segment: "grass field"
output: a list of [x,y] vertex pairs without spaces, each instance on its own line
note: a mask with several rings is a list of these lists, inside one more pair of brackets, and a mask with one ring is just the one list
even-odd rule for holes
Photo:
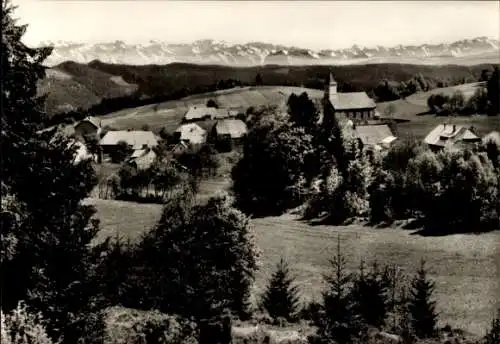
[[[421,258],[425,258],[431,271],[431,276],[436,282],[436,299],[441,321],[479,335],[484,334],[494,313],[500,290],[498,285],[500,232],[477,235],[452,235],[444,237],[425,237],[413,235],[411,231],[393,228],[383,229],[371,229],[357,225],[335,227],[331,226],[312,226],[288,216],[253,219],[251,223],[255,231],[258,245],[262,253],[260,270],[257,274],[254,295],[258,295],[262,291],[269,276],[280,256],[285,255],[292,265],[302,292],[304,299],[318,299],[323,286],[322,275],[329,267],[328,261],[336,252],[337,238],[340,234],[341,248],[348,259],[348,269],[356,269],[362,257],[368,262],[375,260],[381,263],[393,263],[399,265],[403,270],[412,273],[418,266]],[[136,238],[146,230],[153,227],[161,213],[161,206],[112,201],[89,199],[88,202],[95,205],[102,220],[100,238],[119,233],[125,237]]]
[[112,113],[102,118],[102,125],[108,125],[118,129],[139,129],[146,124],[153,130],[157,131],[164,127],[169,131],[172,132],[176,129],[190,106],[197,105],[205,105],[209,99],[215,99],[220,107],[238,107],[244,111],[251,106],[258,107],[264,105],[280,105],[284,103],[292,93],[300,94],[304,91],[308,93],[310,97],[319,98],[323,97],[323,92],[319,90],[309,89],[296,87],[266,86],[254,87],[237,88],[190,96],[183,99],[139,107],[140,108],[127,109]]
[[439,88],[425,92],[421,92],[413,94],[407,97],[406,100],[411,103],[417,105],[421,105],[427,107],[427,100],[430,95],[437,94],[443,94],[448,96],[452,96],[455,92],[459,91],[462,92],[466,100],[472,96],[477,89],[483,87],[484,83],[477,82],[475,83],[471,83],[454,86],[451,87]]

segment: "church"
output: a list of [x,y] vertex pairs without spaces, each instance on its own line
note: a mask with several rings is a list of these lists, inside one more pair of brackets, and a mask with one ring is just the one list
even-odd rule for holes
[[330,73],[329,78],[325,84],[324,101],[324,114],[335,116],[338,119],[343,118],[351,120],[354,124],[363,123],[377,118],[376,106],[375,102],[364,92],[357,92],[341,93],[337,92],[337,83]]

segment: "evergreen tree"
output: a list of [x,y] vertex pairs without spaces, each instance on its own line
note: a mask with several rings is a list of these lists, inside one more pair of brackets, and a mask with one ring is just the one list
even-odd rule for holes
[[[3,155],[1,165],[2,197],[6,192],[15,203],[8,206],[19,211],[18,216],[10,217],[16,221],[2,222],[9,227],[2,227],[2,252],[5,238],[15,238],[15,245],[9,244],[9,259],[1,261],[2,310],[7,311],[15,308],[19,300],[25,300],[28,307],[35,312],[41,312],[47,323],[47,332],[55,340],[62,339],[64,343],[75,343],[77,339],[86,337],[87,318],[96,308],[93,298],[96,292],[92,274],[96,250],[88,249],[98,230],[97,221],[90,221],[95,211],[92,207],[81,203],[89,194],[96,182],[95,174],[90,161],[75,162],[75,151],[69,139],[53,131],[39,134],[37,130],[43,127],[44,115],[41,111],[44,99],[37,97],[37,81],[45,76],[45,68],[42,63],[52,50],[44,48],[34,49],[26,47],[21,40],[27,26],[18,26],[12,16],[14,7],[7,1],[2,3],[2,44],[1,48],[2,90],[1,142]],[[2,210],[6,209],[2,199]]]
[[366,324],[379,328],[384,326],[388,308],[387,306],[388,302],[387,287],[383,278],[382,272],[376,263],[373,264],[370,271],[366,273],[362,262],[360,267],[358,276],[354,282],[353,295],[353,299],[356,305],[357,312],[359,313]]
[[315,325],[319,328],[317,333],[321,340],[327,342],[333,340],[339,344],[348,343],[354,338],[359,336],[362,328],[359,315],[356,312],[351,293],[352,275],[346,271],[346,262],[345,258],[340,251],[340,238],[338,238],[337,254],[331,261],[332,270],[330,274],[324,277],[327,283],[327,289],[323,294],[323,302],[320,313]]
[[296,125],[300,127],[304,127],[308,133],[313,133],[316,127],[316,124],[319,118],[319,114],[312,100],[311,100],[306,92],[304,92],[298,96],[292,93],[288,99],[287,103],[288,109],[288,113],[290,116],[290,121]]
[[432,301],[432,295],[434,291],[434,282],[428,278],[424,260],[422,260],[421,265],[412,281],[408,307],[411,317],[411,323],[416,335],[420,338],[426,338],[435,335],[437,319],[437,314],[435,310],[435,301]]
[[498,309],[497,312],[497,316],[492,321],[491,328],[485,337],[485,344],[496,344],[500,343],[500,309]]
[[270,316],[275,319],[281,317],[287,319],[288,321],[293,320],[299,309],[299,292],[298,288],[294,283],[294,278],[290,274],[288,263],[283,257],[281,257],[271,278],[264,294],[262,302],[263,306]]

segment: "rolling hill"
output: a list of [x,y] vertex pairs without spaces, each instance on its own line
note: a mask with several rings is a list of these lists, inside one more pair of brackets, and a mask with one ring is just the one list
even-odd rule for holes
[[474,82],[478,80],[483,69],[491,69],[491,65],[459,66],[455,65],[435,66],[392,64],[373,64],[342,66],[284,66],[274,65],[240,68],[235,67],[211,65],[199,65],[175,63],[166,65],[148,65],[140,66],[104,63],[99,61],[93,61],[88,64],[65,62],[48,70],[46,78],[40,82],[40,94],[47,94],[46,111],[51,115],[78,109],[100,115],[128,108],[182,98],[189,95],[242,86],[254,86],[260,75],[260,84],[268,86],[280,85],[287,86],[301,86],[314,89],[323,89],[324,81],[329,71],[333,73],[341,91],[364,91],[373,96],[373,89],[383,80],[405,82],[417,75],[421,76],[432,85],[444,84],[455,85],[466,82]]
[[51,114],[77,110],[78,108],[87,109],[95,105],[100,103],[103,99],[130,96],[138,89],[137,85],[127,83],[122,76],[113,75],[93,68],[87,65],[78,64],[74,62],[65,62],[46,71],[46,77],[38,83],[38,93],[47,97],[45,105],[45,111]]
[[116,129],[139,129],[145,125],[153,130],[158,131],[162,128],[166,128],[167,131],[172,132],[176,129],[189,107],[195,105],[204,105],[209,99],[213,99],[218,103],[220,107],[234,107],[244,112],[251,106],[256,107],[267,105],[273,105],[280,106],[284,104],[292,93],[299,94],[306,91],[311,98],[320,99],[323,95],[323,91],[296,87],[285,87],[262,86],[258,87],[247,87],[230,89],[190,96],[181,99],[143,106],[136,108],[127,109],[112,113],[102,117],[102,125],[106,125]]

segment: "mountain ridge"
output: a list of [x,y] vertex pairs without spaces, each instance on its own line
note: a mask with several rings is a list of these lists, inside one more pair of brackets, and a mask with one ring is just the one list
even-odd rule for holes
[[120,40],[112,42],[93,43],[89,44],[83,43],[62,41],[52,42],[41,42],[38,46],[53,46],[54,50],[46,61],[47,66],[53,66],[69,60],[81,63],[88,63],[97,60],[107,63],[135,65],[164,64],[174,63],[211,64],[231,66],[253,66],[273,64],[284,65],[298,65],[390,63],[447,64],[475,64],[474,58],[482,59],[487,58],[494,62],[500,61],[500,40],[485,37],[470,38],[449,43],[410,45],[363,47],[356,45],[343,49],[327,49],[317,50],[260,42],[253,42],[242,44],[230,44],[226,42],[209,39],[198,40],[191,43],[168,43],[152,40],[145,44],[129,44]]

